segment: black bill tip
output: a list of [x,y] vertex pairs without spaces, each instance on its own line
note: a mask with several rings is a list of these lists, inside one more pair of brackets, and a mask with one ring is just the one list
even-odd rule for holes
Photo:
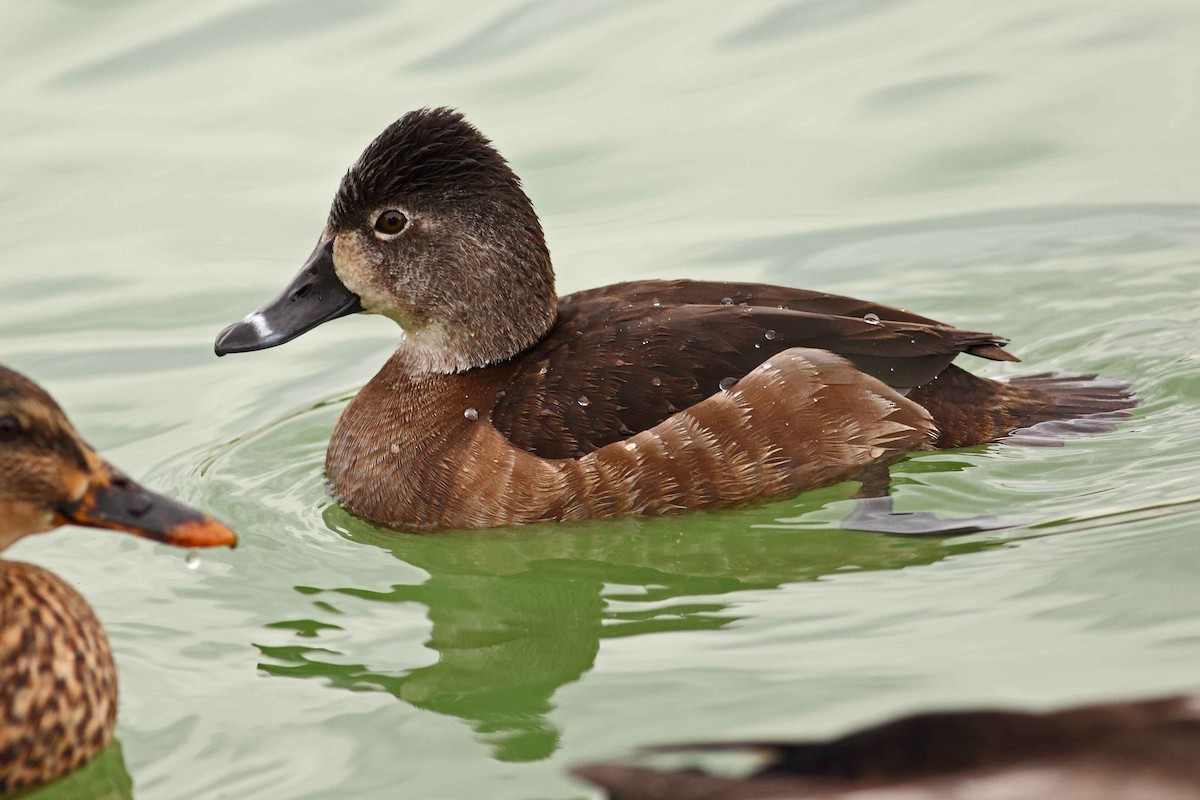
[[333,240],[320,242],[300,271],[278,296],[257,310],[222,330],[215,340],[214,349],[216,356],[265,349],[286,343],[325,322],[363,310],[360,298],[343,285],[335,272],[333,260]]
[[231,353],[247,352],[272,347],[287,341],[289,337],[272,329],[262,313],[255,311],[243,319],[228,326],[219,333],[215,341],[214,350],[218,357]]

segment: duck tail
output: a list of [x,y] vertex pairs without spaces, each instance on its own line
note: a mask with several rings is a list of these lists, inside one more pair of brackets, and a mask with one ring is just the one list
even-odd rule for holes
[[909,398],[929,410],[940,432],[938,448],[956,448],[996,441],[1032,445],[1056,445],[1065,440],[1113,430],[1118,422],[1130,416],[1129,410],[1139,403],[1126,382],[1094,375],[1054,372],[1034,374],[1001,381],[983,378],[951,365],[932,381],[911,391]]

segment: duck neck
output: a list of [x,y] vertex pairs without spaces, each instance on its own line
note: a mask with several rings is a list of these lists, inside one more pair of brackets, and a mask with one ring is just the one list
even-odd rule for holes
[[511,359],[541,340],[553,326],[557,318],[557,297],[549,255],[542,245],[541,257],[527,261],[521,267],[484,268],[475,272],[471,280],[450,288],[454,295],[443,299],[435,316],[418,321],[398,320],[407,333],[400,349],[410,372],[421,374],[453,374],[484,367]]

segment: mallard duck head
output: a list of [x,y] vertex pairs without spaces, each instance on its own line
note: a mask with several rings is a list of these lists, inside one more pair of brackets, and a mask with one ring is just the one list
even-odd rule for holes
[[114,529],[183,547],[234,546],[237,536],[226,526],[187,506],[142,487],[104,460],[80,437],[56,402],[38,385],[14,371],[0,366],[0,551],[22,537],[68,524]]

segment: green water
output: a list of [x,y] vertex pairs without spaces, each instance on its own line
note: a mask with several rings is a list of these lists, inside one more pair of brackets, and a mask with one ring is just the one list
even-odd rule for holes
[[[207,552],[194,572],[179,551],[118,535],[69,529],[20,543],[10,555],[49,566],[83,591],[109,629],[121,676],[120,749],[48,796],[134,795],[139,798],[585,798],[593,795],[565,775],[569,764],[627,755],[639,745],[684,739],[823,735],[913,709],[995,703],[1035,707],[1196,687],[1200,644],[1200,10],[1194,2],[827,0],[750,3],[531,1],[521,3],[241,2],[0,0],[0,360],[47,385],[89,439],[130,472],[227,520],[243,537],[236,552]],[[1063,368],[1131,380],[1144,403],[1118,432],[1053,448],[993,447],[913,457],[896,468],[898,507],[952,516],[990,514],[1027,523],[1010,531],[951,540],[902,540],[836,530],[854,486],[839,486],[754,510],[426,537],[379,532],[333,507],[322,486],[322,452],[337,414],[392,350],[400,332],[381,318],[342,319],[277,350],[216,360],[210,349],[215,332],[277,292],[312,248],[340,174],[383,126],[411,107],[445,104],[461,107],[509,156],[541,213],[564,292],[629,278],[686,277],[761,280],[864,296],[1012,338],[1023,365],[971,364],[989,375]]]

